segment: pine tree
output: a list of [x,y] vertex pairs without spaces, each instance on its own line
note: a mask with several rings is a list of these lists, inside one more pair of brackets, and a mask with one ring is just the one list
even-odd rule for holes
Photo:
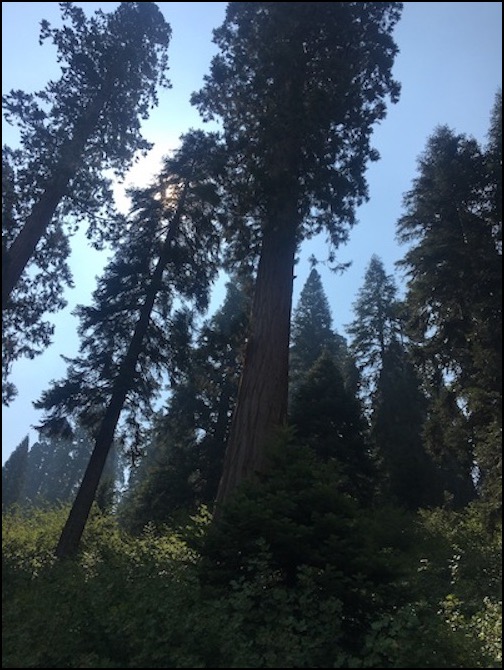
[[398,223],[399,240],[410,245],[400,265],[406,269],[408,280],[407,302],[409,317],[407,328],[420,360],[429,362],[447,378],[460,406],[465,408],[475,439],[474,455],[481,472],[480,488],[495,506],[500,507],[500,485],[496,478],[502,459],[499,435],[502,423],[502,339],[501,306],[502,296],[501,205],[496,203],[496,196],[501,188],[501,171],[496,146],[501,116],[495,109],[488,152],[483,151],[475,140],[456,134],[446,127],[439,127],[428,141],[426,150],[419,160],[419,174],[405,198],[405,213]]
[[382,364],[373,396],[370,435],[379,472],[381,493],[385,500],[414,510],[418,508],[442,503],[439,479],[433,462],[424,445],[423,434],[427,413],[428,403],[427,398],[421,388],[421,382],[405,349],[396,339],[385,348]]
[[126,408],[124,439],[134,454],[141,439],[142,425],[152,412],[152,401],[162,388],[163,374],[171,368],[173,344],[166,332],[166,322],[170,319],[174,335],[178,334],[177,321],[187,318],[184,309],[172,314],[174,295],[192,300],[200,310],[206,308],[210,283],[216,274],[219,244],[217,206],[219,202],[214,174],[222,157],[214,136],[195,131],[185,136],[181,147],[173,158],[167,159],[164,172],[153,187],[133,193],[133,221],[129,231],[129,238],[110,263],[94,294],[95,306],[80,309],[81,356],[70,363],[67,378],[45,393],[37,406],[49,410],[48,425],[66,415],[76,415],[80,422],[94,432],[95,446],[75,501],[57,547],[57,555],[64,558],[76,552],[100,479],[121,413]]
[[391,345],[400,329],[400,321],[396,296],[397,290],[393,277],[386,274],[382,261],[374,254],[365,273],[364,283],[358,293],[357,299],[353,306],[355,317],[352,323],[347,326],[347,331],[352,337],[350,348],[361,374],[361,388],[369,406],[372,392],[376,385],[383,366],[387,348]]
[[312,269],[300,295],[299,301],[293,313],[292,322],[289,369],[291,392],[295,389],[325,350],[337,360],[342,371],[344,369],[346,360],[346,342],[344,338],[334,332],[331,327],[332,319],[328,301],[324,291],[320,276],[316,269]]
[[318,457],[325,462],[337,463],[341,471],[340,491],[349,493],[362,499],[369,498],[371,490],[371,480],[372,468],[366,436],[366,423],[363,417],[358,399],[346,390],[342,374],[332,355],[326,349],[317,360],[294,393],[290,415],[290,422],[296,427],[296,436],[300,443],[311,447]]
[[326,228],[334,248],[344,241],[354,220],[354,208],[367,197],[363,174],[367,160],[379,157],[369,144],[373,123],[385,116],[385,98],[397,99],[399,87],[390,74],[397,49],[390,35],[400,15],[401,3],[339,3],[307,2],[285,3],[229,3],[225,23],[213,33],[220,52],[214,59],[203,89],[192,98],[206,118],[220,117],[232,159],[229,164],[236,225],[233,248],[244,261],[259,252],[251,325],[243,373],[217,500],[221,503],[246,475],[263,468],[264,446],[277,427],[283,423],[287,415],[288,354],[294,259],[298,243],[305,237]]
[[27,435],[13,452],[2,468],[2,508],[3,510],[15,504],[20,502],[25,481],[29,446],[29,438]]
[[425,447],[436,467],[439,487],[443,494],[445,503],[450,503],[455,508],[462,508],[476,498],[476,491],[473,479],[474,463],[474,438],[469,421],[457,404],[457,397],[453,390],[448,389],[438,373],[436,383],[430,384],[430,395],[428,413],[423,430],[423,439]]
[[[113,13],[105,14],[100,10],[88,20],[83,10],[66,1],[60,4],[64,26],[59,30],[43,20],[39,42],[49,39],[56,47],[63,74],[59,80],[49,82],[43,90],[34,94],[14,90],[2,98],[6,120],[20,127],[21,145],[16,151],[6,147],[3,152],[2,204],[2,305],[4,320],[4,374],[8,373],[13,361],[20,356],[33,356],[49,344],[53,326],[42,320],[44,314],[64,307],[63,285],[72,285],[66,260],[69,254],[68,238],[81,220],[88,219],[88,235],[98,247],[106,240],[115,241],[121,234],[121,219],[112,215],[112,193],[105,169],[123,176],[138,151],[145,152],[151,145],[140,135],[140,119],[147,118],[150,108],[157,103],[157,85],[166,86],[167,49],[172,31],[154,2],[122,2]],[[15,390],[11,384],[5,387],[4,398],[7,402]]]
[[201,328],[194,345],[181,347],[180,366],[173,385],[171,397],[163,414],[158,417],[146,453],[134,475],[133,481],[120,513],[130,529],[138,532],[149,522],[165,523],[174,519],[181,510],[195,511],[200,504],[211,505],[215,499],[222,470],[224,451],[237,392],[247,328],[249,301],[238,280],[227,284],[227,293],[223,305]]

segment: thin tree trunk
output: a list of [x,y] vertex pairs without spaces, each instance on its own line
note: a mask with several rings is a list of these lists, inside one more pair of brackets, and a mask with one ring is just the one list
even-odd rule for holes
[[[34,205],[21,230],[3,257],[2,276],[2,310],[8,307],[10,296],[33,254],[38,243],[45,233],[61,200],[66,194],[69,183],[81,165],[83,151],[90,136],[97,126],[101,112],[110,94],[104,86],[76,123],[73,137],[65,142],[61,150],[60,156],[52,171],[53,177],[47,184],[39,199]],[[107,84],[108,89],[112,90],[112,86]]]
[[294,261],[296,248],[296,233],[297,213],[292,207],[289,216],[286,211],[277,225],[270,225],[264,233],[254,296],[249,339],[246,346],[244,367],[239,387],[237,403],[232,421],[216,503],[216,516],[219,516],[220,507],[242,480],[255,471],[261,471],[265,466],[264,448],[274,435],[275,429],[285,422],[287,415],[288,381],[288,361]]
[[128,392],[131,387],[138,359],[142,349],[143,340],[147,332],[151,314],[157,294],[161,288],[163,273],[169,258],[171,242],[177,233],[185,202],[188,185],[186,184],[175,215],[167,234],[157,263],[127,352],[114,383],[111,397],[95,441],[95,445],[79,489],[56,548],[56,556],[61,559],[73,556],[77,553],[79,545],[99,484],[121,412]]

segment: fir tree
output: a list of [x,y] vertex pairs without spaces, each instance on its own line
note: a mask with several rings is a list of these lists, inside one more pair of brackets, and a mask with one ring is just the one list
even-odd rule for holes
[[446,127],[439,127],[429,140],[425,151],[419,160],[419,174],[405,198],[405,213],[398,223],[399,241],[411,245],[400,264],[406,270],[408,279],[406,300],[409,314],[408,333],[415,345],[420,360],[428,361],[448,379],[460,406],[465,408],[475,438],[474,455],[481,473],[480,486],[483,494],[496,506],[500,507],[500,485],[495,477],[502,461],[499,436],[502,423],[502,336],[501,307],[502,295],[501,206],[496,202],[501,180],[497,144],[502,115],[496,108],[493,118],[488,152],[483,151],[475,140],[456,134]]
[[290,358],[289,367],[291,390],[295,389],[325,350],[337,360],[342,370],[345,366],[346,342],[344,338],[333,332],[331,327],[332,319],[328,301],[323,288],[320,276],[316,269],[312,269],[300,295],[299,301],[293,313],[292,321]]
[[249,302],[244,289],[240,288],[240,281],[227,283],[227,293],[223,305],[201,328],[194,345],[181,347],[181,363],[172,391],[172,395],[163,414],[158,417],[146,453],[133,477],[132,485],[122,506],[121,514],[130,529],[139,532],[148,522],[165,523],[174,519],[181,510],[194,511],[203,503],[211,506],[215,498],[222,469],[223,456],[236,396],[247,328]]
[[22,492],[25,483],[29,445],[29,439],[27,435],[13,452],[2,468],[2,508],[5,509],[21,501]]
[[350,350],[354,357],[361,375],[361,386],[369,407],[372,392],[377,382],[384,363],[387,348],[391,345],[400,329],[400,323],[396,296],[397,290],[393,277],[386,274],[382,261],[374,254],[365,273],[364,282],[358,293],[357,299],[353,306],[355,317],[352,323],[347,326],[347,332],[352,336]]
[[290,420],[296,429],[296,436],[300,444],[309,445],[321,460],[337,464],[341,472],[339,490],[364,499],[369,498],[371,488],[370,484],[372,469],[366,437],[366,423],[362,415],[359,401],[346,389],[341,371],[327,349],[316,361],[293,396]]
[[380,478],[381,493],[385,500],[414,510],[422,507],[440,504],[442,500],[439,488],[439,481],[436,470],[423,442],[423,431],[427,413],[427,399],[421,388],[420,380],[404,348],[396,339],[385,348],[382,364],[373,396],[370,435]]

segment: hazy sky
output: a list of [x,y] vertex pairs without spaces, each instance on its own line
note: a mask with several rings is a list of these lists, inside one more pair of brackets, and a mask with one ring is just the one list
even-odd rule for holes
[[[352,306],[372,254],[380,255],[388,273],[394,272],[394,264],[405,252],[395,241],[395,224],[402,211],[402,196],[410,187],[416,172],[416,160],[436,126],[445,123],[458,132],[470,134],[484,144],[495,94],[502,83],[502,4],[498,2],[406,2],[401,20],[396,28],[395,38],[400,50],[394,69],[394,76],[403,85],[399,103],[389,107],[387,118],[374,130],[373,143],[381,155],[381,160],[371,166],[367,173],[370,201],[358,210],[358,224],[351,233],[350,242],[339,250],[338,260],[353,264],[343,275],[335,275],[322,265],[318,266],[331,307],[335,328],[342,334],[353,317]],[[160,157],[177,143],[178,137],[190,128],[202,125],[197,112],[189,103],[190,93],[200,88],[216,48],[211,41],[212,29],[222,24],[227,2],[158,2],[173,31],[169,54],[172,89],[160,93],[160,105],[143,125],[145,137],[156,144],[152,154],[132,171],[129,179],[139,185],[146,183],[159,165]],[[76,319],[69,314],[77,303],[87,304],[106,257],[90,250],[82,236],[74,239],[71,262],[76,288],[68,293],[69,309],[52,317],[56,327],[53,345],[40,357],[15,363],[12,380],[18,388],[18,397],[2,414],[2,463],[28,432],[31,445],[37,437],[33,427],[42,417],[31,405],[52,380],[64,376],[66,367],[59,355],[74,356],[77,352]],[[2,93],[15,88],[30,92],[42,89],[48,80],[59,76],[54,49],[48,42],[38,45],[39,22],[44,18],[59,26],[59,8],[57,2],[2,2]],[[308,258],[312,254],[325,258],[325,244],[322,238],[303,244],[296,272],[294,306],[309,272]],[[119,3],[107,2],[76,3],[90,14],[99,8],[106,12],[114,10]],[[3,122],[3,144],[16,143],[16,134]],[[222,301],[223,281],[217,283],[211,309]]]

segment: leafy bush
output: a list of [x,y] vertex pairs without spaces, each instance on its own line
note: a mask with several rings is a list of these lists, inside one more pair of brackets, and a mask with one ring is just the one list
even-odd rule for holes
[[[68,510],[58,509],[14,511],[4,516],[3,667],[105,668],[360,667],[502,667],[500,645],[501,613],[496,591],[499,582],[498,543],[482,529],[476,508],[461,514],[436,510],[416,516],[396,509],[365,509],[336,489],[331,468],[318,463],[302,448],[292,445],[273,456],[270,474],[246,485],[224,509],[217,524],[204,509],[184,530],[148,527],[136,538],[121,532],[114,518],[94,508],[78,559],[56,563],[52,552]],[[471,578],[471,569],[478,576],[478,585]]]

